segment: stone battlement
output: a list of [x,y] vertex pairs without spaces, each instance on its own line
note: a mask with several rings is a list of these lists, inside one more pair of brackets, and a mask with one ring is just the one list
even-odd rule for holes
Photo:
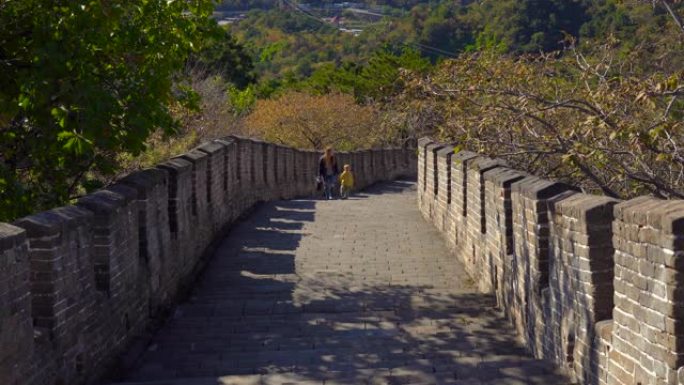
[[645,196],[624,202],[604,197],[583,194],[572,186],[545,180],[506,167],[505,162],[465,151],[454,154],[453,145],[436,143],[426,138],[419,140],[418,169],[418,203],[423,216],[440,230],[456,257],[461,260],[481,291],[495,294],[499,307],[513,323],[528,348],[536,357],[552,361],[581,384],[660,385],[684,384],[684,262],[684,201],[665,201]]
[[[92,383],[116,362],[116,357],[122,352],[174,303],[182,291],[192,283],[203,259],[234,222],[257,202],[314,195],[319,154],[237,137],[229,137],[204,144],[185,154],[166,161],[154,168],[135,172],[109,187],[79,199],[76,204],[22,218],[11,224],[0,223],[0,385],[65,385]],[[415,151],[403,149],[380,149],[337,154],[339,164],[349,163],[354,167],[356,186],[361,188],[376,182],[415,174]]]

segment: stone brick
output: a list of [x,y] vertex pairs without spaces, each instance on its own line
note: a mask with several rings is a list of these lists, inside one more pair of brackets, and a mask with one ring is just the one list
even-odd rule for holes
[[[109,187],[80,198],[74,206],[61,207],[17,220],[14,226],[0,223],[0,383],[15,385],[80,384],[95,383],[105,370],[114,366],[117,356],[152,324],[151,317],[159,315],[195,277],[218,234],[258,201],[313,193],[319,153],[311,151],[300,151],[238,137],[227,137],[204,144],[187,153],[159,164],[156,168],[134,172]],[[415,175],[415,157],[410,149],[384,149],[341,154],[345,161],[353,162],[360,182],[368,186],[378,180],[403,175]]]

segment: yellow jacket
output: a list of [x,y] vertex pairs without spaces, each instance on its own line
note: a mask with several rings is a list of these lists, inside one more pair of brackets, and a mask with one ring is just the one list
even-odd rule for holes
[[353,187],[354,185],[354,179],[353,174],[349,171],[343,171],[340,175],[339,179],[342,186],[347,187]]

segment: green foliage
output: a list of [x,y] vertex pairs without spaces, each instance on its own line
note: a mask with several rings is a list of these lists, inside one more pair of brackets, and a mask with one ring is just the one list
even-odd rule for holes
[[152,0],[134,0],[123,2],[108,2],[81,0],[59,1],[25,0],[7,0],[0,5],[0,220],[9,220],[34,211],[62,204],[94,184],[89,180],[98,175],[113,173],[116,168],[114,153],[137,154],[144,150],[145,140],[153,130],[161,129],[170,134],[176,126],[168,108],[178,100],[192,104],[195,99],[187,89],[173,87],[175,77],[184,66],[190,53],[199,47],[203,37],[217,27],[207,19],[213,8],[212,0],[180,1]]
[[[223,10],[260,8],[226,32],[209,20],[213,0],[172,1],[162,0],[134,0],[123,2],[76,0],[7,0],[0,2],[0,220],[7,220],[63,203],[80,194],[101,186],[100,179],[117,171],[121,159],[133,158],[146,151],[146,143],[160,144],[182,124],[200,127],[161,151],[150,151],[153,160],[202,138],[207,125],[224,128],[223,121],[249,115],[261,99],[270,98],[284,104],[288,95],[314,94],[321,105],[336,111],[331,94],[350,99],[386,117],[383,127],[374,127],[374,138],[381,144],[429,129],[449,137],[456,132],[453,125],[472,116],[471,127],[484,126],[494,139],[504,118],[515,121],[515,114],[503,116],[461,105],[430,102],[441,86],[482,84],[493,87],[503,82],[549,99],[586,91],[576,80],[585,75],[592,98],[622,118],[626,127],[610,132],[600,120],[586,119],[585,126],[599,125],[601,135],[618,143],[639,143],[647,148],[662,147],[656,152],[643,152],[651,165],[666,168],[667,162],[681,161],[683,155],[666,148],[664,137],[681,131],[682,101],[673,96],[668,103],[667,92],[682,92],[680,86],[670,84],[673,74],[681,74],[684,56],[680,31],[673,27],[668,13],[650,3],[613,0],[512,0],[465,2],[446,0],[369,0],[364,3],[382,8],[387,17],[370,21],[351,12],[327,11],[303,13],[290,9],[275,9],[276,0],[233,0],[224,2]],[[580,57],[581,70],[556,62],[547,67],[514,61],[519,54],[533,54],[524,60],[550,62],[544,52],[559,50],[572,39],[588,47],[604,40],[616,62],[638,71],[639,86],[631,87],[625,74],[600,77],[610,63],[589,54]],[[592,144],[579,141],[556,160],[571,175],[581,174],[577,166],[588,160],[607,167],[625,160],[600,151],[591,152]],[[481,51],[460,61],[483,56],[475,68],[449,67],[447,59],[468,51]],[[360,35],[342,32],[323,16],[342,16],[346,26],[363,27]],[[645,131],[639,126],[667,108],[668,121]],[[669,174],[654,169],[650,189],[664,190],[653,183],[669,183]],[[449,70],[459,70],[465,80],[433,81],[435,72],[448,79]],[[482,105],[500,106],[501,98],[480,94]],[[499,60],[521,74],[500,74]],[[574,116],[559,114],[550,116],[561,124]],[[200,108],[216,112],[210,117],[192,112]],[[510,107],[525,101],[513,98],[502,105]],[[671,3],[676,12],[682,13],[684,2]],[[308,1],[314,6],[334,3],[329,0]],[[646,170],[629,169],[632,180]],[[414,82],[436,86],[432,89],[417,87]],[[359,138],[368,133],[349,132],[348,136]],[[274,103],[271,115],[277,117],[278,103]],[[645,184],[630,180],[631,189]],[[661,192],[676,196],[681,190]],[[615,181],[604,181],[611,190]]]
[[606,45],[570,50],[563,55],[552,54],[516,57],[489,52],[465,54],[456,60],[443,62],[427,77],[407,75],[405,89],[387,102],[383,109],[392,112],[390,123],[398,132],[413,124],[416,134],[427,133],[471,150],[507,159],[509,164],[534,174],[567,181],[591,191],[615,197],[626,198],[651,193],[664,198],[684,198],[684,186],[681,179],[684,168],[684,127],[681,118],[684,114],[684,103],[677,98],[684,94],[682,61],[674,71],[638,65],[642,56],[650,57],[650,51],[641,47],[622,59],[619,49]]
[[245,114],[250,111],[251,107],[253,106],[257,99],[256,90],[254,85],[250,85],[242,90],[236,87],[230,87],[227,92],[229,96],[230,102],[235,114],[239,116]]
[[[217,7],[221,10],[226,11],[232,11],[258,9],[271,9],[278,5],[278,0],[225,0]],[[358,0],[354,3],[363,3],[367,5],[375,7],[398,8],[409,9],[417,5],[427,3],[437,3],[440,1],[420,0]],[[328,0],[308,0],[304,3],[314,6],[321,6],[330,5],[334,3],[339,3],[342,1]]]
[[256,76],[254,72],[254,64],[252,58],[242,45],[238,43],[234,37],[226,30],[219,28],[215,28],[213,34],[204,38],[202,50],[191,56],[190,61],[191,66],[213,75],[219,75],[225,80],[240,88],[244,88],[256,81]]
[[588,19],[587,10],[582,2],[574,0],[503,0],[494,2],[483,2],[472,5],[468,17],[472,18],[474,30],[478,36],[478,43],[490,46],[503,46],[516,53],[548,51],[561,49],[565,34],[577,36],[582,25]]
[[394,94],[402,89],[401,76],[401,71],[408,71],[422,73],[429,71],[432,67],[430,61],[419,54],[416,50],[405,49],[398,55],[387,49],[374,53],[366,64],[344,63],[339,66],[328,64],[321,67],[308,78],[296,87],[320,94],[336,91],[353,94],[358,102],[367,102]]

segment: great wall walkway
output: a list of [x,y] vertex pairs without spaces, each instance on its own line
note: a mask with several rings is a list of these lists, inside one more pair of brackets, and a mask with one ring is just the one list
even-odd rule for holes
[[124,383],[190,385],[243,384],[452,384],[471,385],[490,384],[513,385],[536,384],[559,385],[569,383],[554,373],[551,364],[531,358],[517,341],[513,328],[494,308],[494,297],[477,293],[458,262],[448,252],[437,230],[423,220],[416,206],[416,191],[413,182],[384,183],[345,201],[294,200],[266,203],[236,226],[217,251],[187,303],[181,304],[165,326],[159,331],[135,367],[124,375]]

